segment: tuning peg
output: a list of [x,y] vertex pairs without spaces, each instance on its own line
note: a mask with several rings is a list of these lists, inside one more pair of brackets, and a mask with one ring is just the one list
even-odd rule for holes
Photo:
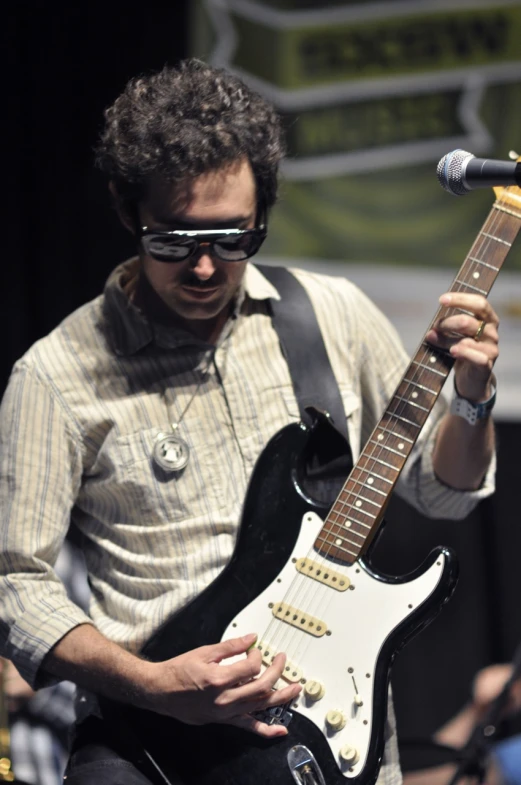
[[512,160],[516,160],[520,157],[518,153],[512,150],[509,153],[509,158]]

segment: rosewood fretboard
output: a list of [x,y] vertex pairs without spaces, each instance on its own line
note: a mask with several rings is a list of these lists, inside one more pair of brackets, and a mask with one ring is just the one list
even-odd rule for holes
[[[450,354],[428,344],[424,338],[407,369],[381,419],[375,428],[329,514],[315,543],[315,548],[324,556],[349,564],[354,562],[368,545],[382,522],[384,508],[408,456],[439,395],[454,362]],[[451,287],[449,291],[477,293],[487,296],[521,227],[521,189],[514,187],[502,190]],[[463,311],[440,306],[428,330],[446,315]]]

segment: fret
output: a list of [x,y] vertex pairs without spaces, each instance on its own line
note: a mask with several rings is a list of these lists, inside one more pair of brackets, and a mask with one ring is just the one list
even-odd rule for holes
[[[362,527],[369,530],[372,528],[369,524],[359,521],[354,518],[354,515],[352,521],[344,512],[332,510],[330,514],[331,515],[335,514],[346,519],[345,523],[341,524],[337,521],[331,521],[331,525],[335,525],[340,526],[344,529],[348,529],[353,532],[357,530],[352,528],[352,524]],[[357,510],[351,510],[354,512]]]
[[[349,518],[352,512],[363,511],[362,507],[358,506],[348,499],[342,499],[339,497],[336,502],[329,515],[337,514]],[[376,502],[361,496],[357,496],[355,492],[350,492],[350,495],[354,496],[358,499],[362,499],[368,503],[380,509],[382,505],[381,502]],[[354,523],[359,523],[356,519],[352,519]],[[368,525],[360,522],[362,526]],[[340,506],[345,509],[339,509]]]
[[[396,433],[394,431],[387,428],[381,424],[377,427],[381,430],[380,431],[401,440],[409,442],[410,444],[414,444],[414,440]],[[380,441],[384,437],[380,433],[377,440]],[[392,413],[388,412],[391,416],[392,416]],[[394,396],[397,397],[399,396]]]
[[[377,516],[370,512],[364,510],[362,506],[358,507],[348,503],[344,503],[344,506],[350,507],[351,512],[355,512],[363,515],[372,519],[376,519]],[[382,506],[377,504],[374,506],[380,507]],[[340,514],[345,514],[343,513],[337,513]],[[359,521],[354,521],[357,522]]]
[[[333,525],[342,530],[336,533],[330,529],[328,533],[332,536],[336,536],[340,537],[344,539],[347,533],[344,531],[345,527],[338,523],[334,521]],[[360,533],[354,529],[349,529],[349,535],[355,535],[363,541],[365,541],[365,534]],[[360,543],[350,542],[349,539],[347,541],[351,544],[356,547],[360,547]]]
[[[368,484],[360,480],[356,480],[355,478],[351,477],[350,482],[360,485],[365,488],[377,494],[382,496],[387,497],[387,493],[378,489],[372,484]],[[349,493],[357,493],[354,491],[346,491]],[[385,480],[389,483],[392,484],[390,480]]]
[[418,430],[422,427],[416,423],[405,418],[393,412],[389,412],[390,416],[404,422],[417,428]]
[[390,447],[382,442],[378,442],[374,440],[370,439],[369,442],[389,451],[392,453],[402,457],[405,455],[404,451],[397,450],[393,448]]
[[512,247],[512,243],[497,237],[489,233],[485,232],[481,232],[481,235],[493,240],[494,240],[499,243],[503,244],[509,247],[509,248]]
[[430,366],[426,365],[425,364],[415,360],[411,362],[439,376],[444,377],[446,376],[446,373],[440,371]]
[[[499,268],[496,267],[477,258],[477,257],[470,256],[469,255],[468,260],[475,262],[483,266],[496,272],[499,272]],[[475,315],[471,313],[473,312],[466,311],[464,312],[470,315]]]
[[[371,477],[375,477],[389,484],[393,485],[395,481],[389,480],[390,479],[384,477],[373,470],[365,469],[366,468],[362,469],[361,470],[361,471],[365,471],[369,473]],[[362,481],[358,481],[351,477],[350,480],[354,482],[358,482],[362,484]]]
[[502,205],[501,205],[496,202],[493,206],[496,209],[515,217],[516,218],[521,219],[521,214],[516,211],[512,209],[507,208]]
[[329,515],[335,514],[341,517],[346,519],[346,523],[342,523],[338,521],[327,521],[328,525],[340,527],[342,530],[346,529],[352,532],[356,532],[358,536],[363,537],[362,533],[357,531],[352,525],[353,524],[367,530],[372,529],[371,525],[352,519],[354,520],[349,519],[344,513],[340,512],[336,512],[332,511]]
[[[335,542],[331,543],[326,540],[320,534],[316,541],[323,540],[324,544],[330,547],[334,547],[357,558],[360,552],[354,552],[348,549],[349,548],[344,548],[339,540]],[[332,536],[334,535],[329,535]]]
[[456,279],[454,283],[456,283],[466,287],[467,288],[486,296],[488,294],[488,290],[484,290],[482,289],[465,282],[458,279]]
[[[422,390],[422,391],[427,392],[433,395],[438,395],[437,391],[435,391],[423,385],[404,377],[403,381],[409,384],[411,384],[417,387]],[[475,315],[470,313],[471,312],[466,312],[473,316]]]
[[[399,400],[409,405],[419,409],[425,412],[430,413],[431,409],[426,407],[421,406],[421,405],[402,397],[403,396],[395,395],[394,397]],[[411,441],[413,440],[408,440]]]
[[386,462],[381,459],[374,456],[365,455],[365,451],[361,457],[366,457],[383,465],[391,469],[396,472],[399,471],[393,465]]
[[[376,507],[380,508],[382,504],[380,504],[360,495],[358,495],[356,500],[362,500]],[[362,509],[361,505],[360,507],[355,501],[355,505],[351,502],[342,502],[346,505],[350,504],[358,510]]]

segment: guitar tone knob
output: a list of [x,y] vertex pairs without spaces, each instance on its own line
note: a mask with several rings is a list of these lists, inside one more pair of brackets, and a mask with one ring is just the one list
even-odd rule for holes
[[314,702],[319,701],[323,697],[325,693],[325,689],[323,684],[317,681],[312,681],[307,682],[304,689],[304,693],[307,698]]
[[337,710],[330,710],[326,716],[326,722],[330,729],[334,731],[338,731],[342,729],[346,724],[347,720],[345,716],[341,711]]
[[339,754],[342,761],[343,762],[351,766],[355,764],[359,761],[360,757],[358,750],[356,748],[349,745],[344,745],[341,749]]

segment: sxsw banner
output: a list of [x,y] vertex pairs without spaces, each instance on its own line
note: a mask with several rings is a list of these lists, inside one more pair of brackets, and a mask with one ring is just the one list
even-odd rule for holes
[[[416,347],[433,315],[438,294],[448,287],[488,214],[495,196],[491,190],[482,188],[460,199],[444,192],[436,180],[436,163],[447,153],[459,147],[481,157],[508,159],[511,152],[521,153],[521,3],[504,0],[388,0],[379,3],[362,0],[198,0],[192,4],[192,52],[211,63],[231,69],[274,102],[285,122],[288,150],[280,201],[271,218],[269,236],[262,252],[275,260],[348,276],[375,299],[399,329],[410,352]],[[501,317],[502,354],[498,367],[498,414],[507,419],[521,419],[521,237],[512,249],[490,297]]]

